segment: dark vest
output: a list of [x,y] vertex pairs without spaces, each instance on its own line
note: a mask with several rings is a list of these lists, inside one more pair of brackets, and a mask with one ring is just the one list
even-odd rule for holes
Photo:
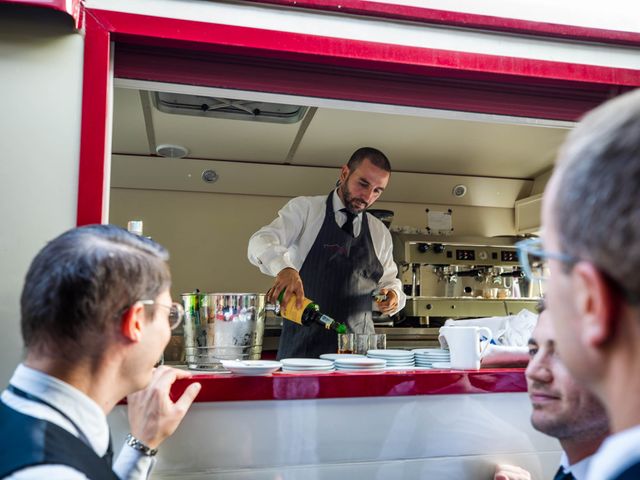
[[[300,274],[306,297],[318,304],[322,312],[336,320],[346,324],[351,333],[374,333],[372,317],[372,296],[384,271],[373,246],[366,213],[363,213],[360,234],[355,238],[341,229],[335,221],[332,191],[326,199],[326,209],[323,224],[300,270]],[[337,334],[318,325],[303,326],[284,320],[277,358],[303,357],[314,358],[324,353],[335,353],[337,349]]]
[[629,467],[618,475],[613,480],[640,480],[640,462],[637,462]]
[[64,429],[53,423],[23,414],[0,402],[0,479],[26,467],[42,465],[64,465],[74,468],[93,480],[117,480],[118,478],[112,470],[110,454],[104,458],[98,456],[93,449],[84,442]]

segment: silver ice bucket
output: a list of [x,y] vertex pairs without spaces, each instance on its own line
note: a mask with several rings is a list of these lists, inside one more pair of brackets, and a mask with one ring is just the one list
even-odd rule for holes
[[182,294],[186,314],[184,327],[185,359],[188,367],[192,369],[209,370],[223,369],[220,360],[235,359],[259,359],[261,354],[265,315],[265,295],[252,293],[225,293],[203,294]]

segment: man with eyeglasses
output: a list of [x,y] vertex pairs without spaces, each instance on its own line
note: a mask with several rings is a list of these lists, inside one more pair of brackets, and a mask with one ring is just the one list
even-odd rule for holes
[[640,479],[640,273],[640,138],[640,89],[610,101],[588,114],[569,135],[560,152],[558,162],[544,195],[542,213],[542,246],[525,245],[521,260],[546,259],[548,271],[538,269],[538,273],[546,274],[547,307],[554,324],[558,353],[572,374],[594,392],[604,404],[610,418],[612,434],[602,445],[590,465],[588,479],[593,480]]
[[[530,358],[525,374],[532,407],[531,422],[536,430],[558,439],[563,449],[560,466],[553,480],[585,480],[592,457],[608,434],[609,430],[607,415],[600,401],[584,386],[575,381],[557,354],[553,323],[553,319],[545,308],[544,300],[538,306],[539,316],[535,327],[528,342]],[[493,480],[531,480],[529,472],[516,466],[506,465],[499,465]]]
[[[23,479],[144,479],[149,477],[158,445],[175,431],[200,389],[200,384],[192,383],[175,403],[169,397],[169,390],[176,379],[188,376],[186,372],[164,367],[154,368],[170,338],[172,328],[179,324],[184,313],[180,305],[172,303],[169,291],[171,281],[166,250],[155,242],[132,234],[118,227],[106,225],[94,225],[70,230],[51,241],[37,254],[27,273],[21,297],[21,329],[26,351],[25,361],[18,366],[0,400],[0,478]],[[131,434],[113,466],[111,442],[106,416],[123,397],[127,397]]]

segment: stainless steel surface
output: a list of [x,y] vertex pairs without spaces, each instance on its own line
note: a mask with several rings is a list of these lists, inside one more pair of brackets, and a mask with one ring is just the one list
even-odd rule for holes
[[[218,370],[222,368],[220,360],[229,359],[259,359],[262,349],[265,314],[265,295],[253,293],[215,293],[213,294],[188,294],[183,296],[186,314],[184,329],[185,355],[188,367],[194,369]],[[193,295],[201,295],[195,302]]]
[[[469,237],[437,236],[392,232],[395,261],[400,264],[460,265],[473,266],[518,266],[515,244],[521,237]],[[468,258],[463,252],[473,250],[476,254],[474,258]]]
[[524,276],[520,268],[515,244],[521,237],[499,237],[489,238],[422,235],[393,232],[394,258],[398,264],[405,291],[408,295],[406,307],[403,312],[405,316],[419,318],[413,324],[428,325],[431,317],[458,318],[497,316],[514,314],[523,309],[535,310],[535,306],[541,293],[541,286],[532,284]]
[[406,315],[420,317],[450,317],[454,318],[469,317],[483,317],[512,315],[516,314],[523,309],[527,309],[534,312],[538,299],[487,299],[465,298],[453,298],[431,297],[424,296],[408,298],[405,310]]
[[387,342],[387,348],[394,349],[392,348],[405,349],[422,348],[439,347],[438,334],[439,329],[426,327],[414,328],[409,328],[394,327],[390,328],[376,328],[374,332],[386,334]]

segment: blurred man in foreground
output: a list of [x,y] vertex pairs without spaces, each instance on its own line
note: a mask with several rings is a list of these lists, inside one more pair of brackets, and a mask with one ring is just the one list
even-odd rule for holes
[[[637,190],[640,183],[640,91],[636,90],[610,101],[588,114],[569,135],[560,152],[557,166],[545,191],[542,211],[543,245],[527,245],[522,256],[532,276],[547,277],[547,305],[554,324],[558,352],[572,375],[595,393],[605,406],[610,420],[612,435],[604,443],[591,462],[589,480],[638,479],[640,475],[640,276],[640,197]],[[548,270],[535,268],[543,260],[548,261]]]
[[[529,341],[530,360],[525,373],[527,380],[529,396],[533,407],[531,422],[536,430],[558,439],[563,449],[560,468],[554,478],[583,480],[587,478],[588,467],[592,457],[608,434],[608,420],[603,406],[595,396],[573,379],[556,353],[553,320],[541,303],[539,319]],[[531,478],[528,472],[517,467],[505,465],[499,465],[494,480],[527,480]]]
[[[172,304],[169,292],[170,280],[167,251],[156,243],[113,226],[96,225],[70,230],[48,243],[37,255],[29,268],[21,296],[21,329],[26,351],[25,361],[18,366],[0,400],[0,478],[52,480],[148,478],[158,445],[174,432],[200,389],[200,384],[191,384],[175,403],[168,396],[173,381],[188,374],[167,367],[154,368],[170,338],[170,330],[179,324],[183,313],[179,304]],[[110,436],[106,416],[120,400],[127,395],[131,433],[113,468]]]

